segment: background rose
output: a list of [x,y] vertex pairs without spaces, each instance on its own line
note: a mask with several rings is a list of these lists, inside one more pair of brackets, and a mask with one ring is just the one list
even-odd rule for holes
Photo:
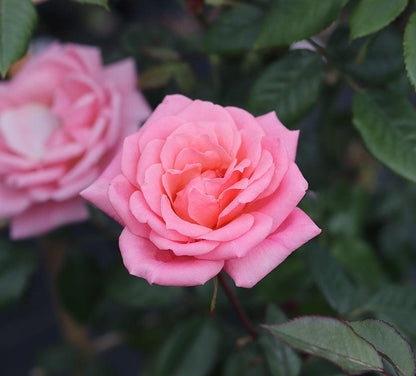
[[61,45],[55,44],[42,53],[30,59],[11,81],[0,83],[0,218],[11,218],[11,238],[19,238],[41,234],[63,224],[85,219],[88,215],[85,204],[78,194],[98,176],[119,147],[121,140],[136,129],[138,125],[149,113],[148,105],[135,88],[137,79],[133,60],[126,60],[106,67],[102,66],[100,53],[97,48],[74,45]]
[[183,96],[167,96],[141,129],[125,140],[121,158],[116,158],[101,177],[81,194],[125,226],[120,239],[120,246],[124,262],[130,273],[145,278],[151,283],[166,285],[201,285],[224,269],[234,280],[238,286],[251,287],[278,265],[294,250],[321,232],[308,216],[296,207],[307,189],[307,183],[294,162],[299,131],[289,131],[279,121],[274,112],[255,118],[246,111],[232,107],[224,108],[209,102],[193,101]]

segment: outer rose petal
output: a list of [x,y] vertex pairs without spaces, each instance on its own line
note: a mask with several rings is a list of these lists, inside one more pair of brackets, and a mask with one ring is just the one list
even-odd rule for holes
[[78,196],[77,198],[62,202],[53,202],[51,201],[32,206],[24,212],[13,217],[11,221],[11,238],[14,240],[37,235],[41,235],[65,224],[74,223],[88,219],[89,214],[85,204]]
[[302,210],[295,208],[279,229],[260,244],[254,248],[244,257],[226,261],[224,269],[233,279],[237,286],[249,288],[252,287],[274,269],[296,249],[314,237],[318,235],[321,231],[315,224]]
[[1,199],[0,210],[0,218],[7,218],[23,211],[30,205],[30,200],[28,196],[23,192],[19,192],[18,190],[9,188],[0,184],[0,195]]
[[159,104],[146,122],[141,129],[146,130],[150,125],[156,121],[165,117],[172,116],[176,115],[179,112],[184,108],[192,103],[192,100],[182,95],[177,94],[173,95],[169,95],[164,98],[161,104]]
[[294,161],[296,156],[296,152],[299,134],[299,130],[292,131],[286,128],[280,121],[277,117],[274,111],[267,114],[257,117],[257,121],[262,127],[266,133],[267,136],[272,136],[280,138],[283,142],[286,147],[288,154],[290,160]]
[[161,251],[151,242],[147,239],[133,235],[128,229],[124,229],[120,237],[120,248],[125,266],[131,274],[144,278],[151,284],[154,283],[161,285],[176,286],[188,286],[201,285],[219,273],[224,265],[224,261],[211,261],[199,260],[192,257],[180,257],[176,256],[170,251]]
[[80,194],[83,198],[89,201],[103,211],[108,215],[113,218],[120,223],[122,223],[120,216],[116,212],[110,202],[108,196],[108,190],[112,179],[121,173],[121,153],[118,153],[107,168],[95,182],[87,188],[83,190]]

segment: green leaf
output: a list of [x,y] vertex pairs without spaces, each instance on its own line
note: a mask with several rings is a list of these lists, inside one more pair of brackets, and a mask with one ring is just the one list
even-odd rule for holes
[[79,3],[86,4],[97,5],[102,6],[108,10],[109,8],[108,0],[74,0],[74,1]]
[[349,237],[344,239],[337,241],[331,251],[335,258],[347,271],[358,284],[363,284],[369,287],[375,288],[380,287],[380,285],[385,279],[382,273],[381,266],[371,246],[362,240],[354,237]]
[[82,323],[88,321],[102,296],[102,276],[97,266],[92,258],[84,251],[73,247],[67,254],[58,275],[58,279],[59,297],[67,311],[78,321]]
[[354,294],[354,287],[342,268],[334,258],[327,252],[317,246],[312,247],[308,247],[306,253],[310,270],[315,281],[327,300],[331,307],[341,313],[347,312],[351,307]]
[[416,183],[416,112],[405,96],[387,91],[368,93],[364,92],[355,94],[353,109],[353,121],[370,153],[397,174],[410,180]]
[[80,366],[82,359],[81,355],[78,350],[71,346],[67,345],[59,345],[42,350],[37,357],[37,361],[36,362],[37,366],[41,367],[44,372],[49,375],[61,375],[65,374],[69,371],[73,372],[76,368]]
[[113,300],[131,308],[142,309],[147,309],[151,308],[164,307],[175,304],[182,296],[182,289],[179,287],[170,287],[154,285],[150,285],[146,280],[130,275],[126,269],[122,265],[121,260],[106,271],[106,291],[108,296]]
[[264,326],[279,339],[299,350],[315,356],[319,356],[332,362],[340,367],[347,372],[354,373],[361,373],[371,371],[382,371],[383,367],[382,360],[372,345],[360,337],[344,322],[332,318],[315,316],[305,316],[277,325]]
[[0,240],[0,309],[13,304],[14,304],[19,300],[26,290],[31,278],[37,267],[37,255],[31,250],[20,249],[19,245],[12,245],[6,241]]
[[[280,342],[268,332],[262,332],[260,337],[259,342],[266,356],[266,361],[270,371],[273,376],[295,376],[299,375],[301,367],[301,360],[295,352],[287,346]],[[276,305],[270,305],[267,310],[266,323],[269,324],[275,324],[287,320],[284,314]]]
[[408,74],[409,79],[416,89],[416,13],[413,13],[409,20],[405,30],[404,39],[404,53],[406,69]]
[[37,14],[34,6],[30,0],[0,0],[0,73],[4,76],[7,72],[10,65],[24,56],[28,48],[29,43],[37,22]]
[[202,376],[209,374],[216,362],[219,347],[220,335],[215,325],[211,322],[201,322],[200,320],[188,321],[186,323],[176,327],[174,331],[162,348],[159,354],[157,361],[155,376],[181,376],[185,375]]
[[255,43],[256,48],[270,47],[288,45],[294,42],[310,37],[314,35],[328,26],[336,19],[342,9],[349,0],[322,0],[318,1],[304,0],[274,0],[263,23],[258,37]]
[[242,349],[237,352],[232,353],[228,358],[223,368],[222,376],[270,376],[270,374],[261,360],[261,355],[260,351],[251,344],[247,344]]
[[359,0],[355,6],[351,14],[351,39],[355,39],[375,32],[383,28],[389,24],[400,15],[407,5],[408,0]]
[[412,339],[416,339],[416,289],[412,287],[398,286],[391,285],[393,286],[387,286],[378,291],[367,303],[365,308],[373,311],[378,318],[392,323],[405,333],[405,335],[412,337]]
[[399,332],[392,326],[386,322],[372,319],[369,319],[361,321],[354,321],[348,322],[355,332],[373,345],[379,353],[381,353],[394,367],[400,376],[412,376],[416,373],[415,359],[411,348],[409,344]]
[[204,44],[205,50],[211,53],[226,54],[238,54],[249,50],[252,48],[258,33],[264,13],[260,8],[249,5],[241,5],[232,8],[223,14],[215,21],[206,34],[204,40]]
[[302,118],[317,102],[320,90],[323,80],[323,67],[319,57],[315,54],[309,51],[297,50],[286,55],[282,58],[269,66],[260,76],[254,84],[250,92],[249,97],[248,105],[251,112],[257,115],[263,114],[272,111],[276,111],[278,117],[284,123],[293,123]]
[[339,368],[332,363],[324,359],[314,357],[310,357],[304,361],[301,376],[338,376],[342,375],[345,376],[345,374],[339,374]]

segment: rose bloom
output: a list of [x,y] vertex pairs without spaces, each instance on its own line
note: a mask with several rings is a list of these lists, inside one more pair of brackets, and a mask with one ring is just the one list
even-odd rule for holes
[[88,215],[86,204],[79,195],[80,191],[92,183],[102,172],[119,148],[123,139],[137,129],[140,122],[146,118],[150,112],[148,105],[135,88],[137,79],[133,60],[126,60],[103,68],[99,49],[76,45],[62,45],[54,44],[43,52],[29,59],[14,77],[9,82],[0,82],[0,218],[11,218],[11,237],[15,239],[42,234],[61,225],[86,219]]
[[238,287],[252,287],[285,259],[294,250],[318,234],[320,230],[305,213],[296,207],[307,189],[307,183],[295,163],[298,131],[290,131],[283,126],[273,112],[256,118],[240,108],[223,107],[199,100],[193,101],[181,95],[173,95],[165,98],[138,132],[126,138],[122,151],[97,181],[80,194],[124,225],[119,244],[125,265],[131,274],[147,279],[149,283],[185,286],[203,284],[224,269],[233,279]]

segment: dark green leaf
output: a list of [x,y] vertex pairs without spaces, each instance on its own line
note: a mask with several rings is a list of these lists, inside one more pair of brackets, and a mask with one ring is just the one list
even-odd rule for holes
[[318,286],[326,298],[331,307],[341,313],[347,312],[351,307],[354,294],[354,288],[351,282],[346,275],[344,271],[335,259],[327,252],[317,246],[308,247],[306,253],[308,259],[308,263],[313,277]]
[[236,6],[220,16],[213,24],[208,31],[205,37],[204,42],[205,49],[210,53],[229,54],[236,54],[250,50],[253,45],[259,30],[264,13],[262,10],[257,7],[249,5]]
[[301,376],[335,376],[346,375],[344,374],[340,374],[339,368],[332,363],[324,359],[313,357],[308,357],[303,364]]
[[47,375],[62,375],[68,372],[73,371],[80,365],[81,361],[81,354],[74,348],[68,345],[62,345],[44,349],[37,357],[37,365],[42,368],[44,372],[45,370]]
[[409,344],[399,332],[394,327],[387,323],[382,321],[371,319],[368,320],[348,322],[355,332],[373,345],[379,353],[381,353],[393,365],[400,376],[414,376],[416,371],[414,355]]
[[6,241],[1,240],[0,243],[0,308],[16,303],[25,291],[34,272],[37,266],[37,255],[31,250],[20,249],[20,247],[16,245],[13,246]]
[[37,15],[34,6],[30,0],[0,0],[0,73],[4,76],[12,63],[23,57],[27,50],[31,37],[36,25],[37,19]]
[[416,12],[410,18],[406,27],[404,38],[404,54],[407,72],[410,80],[416,89]]
[[249,110],[253,113],[257,115],[263,114],[272,111],[276,111],[278,117],[284,123],[293,123],[302,118],[314,105],[317,101],[323,78],[323,67],[319,57],[315,54],[309,51],[303,51],[299,50],[290,53],[268,67],[260,76],[255,83],[249,95]]
[[108,0],[74,0],[74,1],[85,4],[89,4],[103,6],[104,8],[109,9],[108,2]]
[[189,321],[184,324],[176,327],[175,330],[161,349],[157,362],[155,376],[181,376],[185,375],[202,376],[209,374],[215,364],[217,358],[220,338],[220,334],[213,322]]
[[59,297],[67,310],[74,318],[80,322],[84,322],[88,320],[93,311],[97,305],[102,295],[102,276],[98,268],[93,259],[82,250],[73,247],[67,254],[58,276]]
[[358,238],[349,237],[344,239],[337,241],[331,251],[337,261],[344,267],[357,283],[365,285],[374,288],[380,286],[384,279],[379,261],[370,245]]
[[412,337],[412,339],[416,339],[416,289],[411,287],[395,286],[387,286],[374,295],[367,303],[367,308],[373,311],[378,318],[392,323],[402,330],[405,335]]
[[[259,338],[259,342],[265,354],[268,367],[273,376],[295,376],[299,375],[301,367],[301,363],[300,359],[296,353],[286,345],[279,341],[269,333],[264,331]],[[270,305],[267,311],[266,324],[276,324],[286,320],[284,313],[274,305]]]
[[146,280],[129,275],[128,271],[123,267],[120,261],[110,268],[107,272],[106,288],[108,296],[112,299],[128,307],[141,309],[145,309],[168,306],[178,301],[182,295],[182,289],[179,287],[170,287],[154,285],[150,285]]
[[364,36],[377,31],[383,28],[389,24],[400,15],[400,14],[405,8],[409,0],[359,0],[355,6],[351,14],[351,39],[353,39]]
[[322,0],[318,1],[304,0],[274,0],[271,9],[268,11],[255,44],[257,48],[269,47],[287,45],[299,40],[310,37],[327,27],[335,20],[348,0]]
[[224,366],[224,370],[221,376],[270,376],[270,374],[267,370],[263,361],[262,360],[261,353],[251,345],[247,345],[237,352],[234,352],[227,360]]
[[365,93],[357,93],[354,99],[353,113],[354,113],[353,121],[370,152],[379,160],[396,173],[416,183],[416,112],[405,96],[385,91],[383,92]]
[[324,358],[338,365],[347,372],[354,373],[361,373],[371,371],[382,371],[383,367],[382,361],[375,349],[371,345],[356,334],[346,323],[332,318],[313,316],[305,316],[277,325],[270,325],[266,327],[274,336],[295,348],[306,353]]

